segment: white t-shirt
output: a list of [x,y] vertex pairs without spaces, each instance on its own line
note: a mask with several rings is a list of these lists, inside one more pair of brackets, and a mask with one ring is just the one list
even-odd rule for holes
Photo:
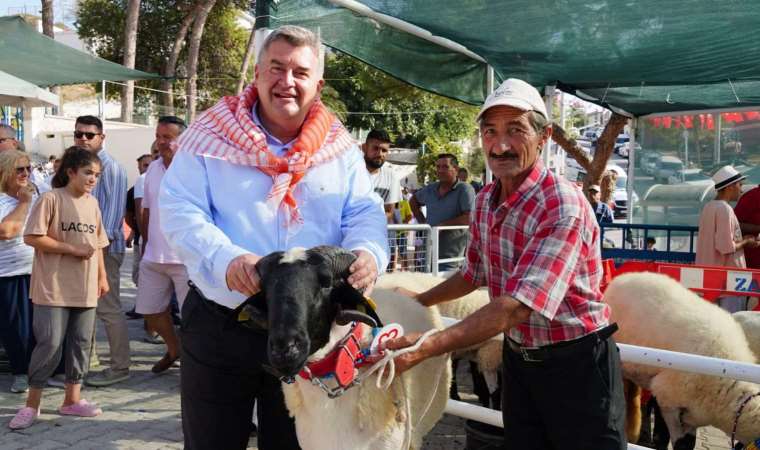
[[144,188],[147,171],[140,175],[139,175],[135,182],[134,189],[134,198],[136,199],[140,198],[140,199],[144,197]]
[[[142,259],[155,263],[166,264],[181,264],[182,262],[179,257],[169,246],[160,226],[160,219],[158,199],[162,179],[166,172],[166,168],[161,158],[159,158],[151,163],[148,169],[144,175],[144,195],[141,207],[150,209],[148,228],[148,239],[146,248]],[[135,198],[137,198],[137,187],[135,187]]]
[[399,180],[391,168],[385,163],[381,168],[374,173],[370,173],[370,177],[374,191],[380,196],[384,204],[393,204],[398,203],[401,199],[400,181]]
[[[34,249],[23,242],[23,232],[16,237],[8,240],[0,240],[0,277],[7,277],[31,274],[34,254]],[[4,193],[0,193],[0,221],[13,211],[19,203],[18,200]],[[27,214],[27,220],[32,209],[31,204]],[[32,201],[32,206],[37,199],[36,194]]]

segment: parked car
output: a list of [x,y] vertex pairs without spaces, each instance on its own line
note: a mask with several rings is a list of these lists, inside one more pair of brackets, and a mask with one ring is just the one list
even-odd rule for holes
[[684,169],[669,177],[668,180],[668,184],[678,184],[703,185],[714,183],[710,177],[703,173],[701,169]]
[[[631,142],[627,142],[619,146],[617,146],[615,150],[621,157],[628,158],[630,153],[631,147]],[[634,145],[635,151],[637,152],[641,151],[641,145],[637,143],[635,144]]]
[[641,167],[646,175],[654,176],[657,169],[659,165],[659,162],[662,157],[660,153],[654,152],[650,152],[643,156],[641,160]]
[[679,158],[671,156],[663,156],[658,163],[654,176],[656,182],[667,183],[671,176],[676,176],[676,173],[683,172],[684,168],[683,162]]
[[[627,217],[628,211],[628,196],[627,189],[628,179],[626,171],[620,166],[612,164],[608,164],[606,169],[615,172],[617,176],[616,181],[615,189],[613,193],[613,210],[615,218]],[[632,191],[632,199],[635,205],[640,200],[635,191]]]

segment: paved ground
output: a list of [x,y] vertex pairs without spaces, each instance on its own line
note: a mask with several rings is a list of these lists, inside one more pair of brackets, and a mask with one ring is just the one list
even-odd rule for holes
[[[88,388],[83,391],[84,397],[100,404],[105,413],[96,418],[84,419],[59,416],[55,410],[62,403],[63,393],[62,389],[48,388],[44,393],[41,417],[35,425],[23,431],[11,432],[7,427],[8,422],[24,400],[24,396],[7,392],[12,379],[8,374],[0,374],[0,450],[23,449],[138,449],[142,450],[182,448],[179,389],[179,369],[172,369],[162,375],[153,375],[149,368],[163,355],[163,346],[143,343],[142,321],[130,319],[129,324],[133,357],[132,377],[127,381],[107,388]],[[422,450],[460,450],[466,447],[464,420],[446,415],[426,440]],[[729,450],[728,439],[717,430],[710,429],[700,432],[698,450]],[[128,254],[122,269],[122,297],[125,310],[133,306],[136,289],[130,280],[131,254]],[[108,355],[102,328],[98,332],[99,355]],[[256,449],[254,438],[249,449]]]

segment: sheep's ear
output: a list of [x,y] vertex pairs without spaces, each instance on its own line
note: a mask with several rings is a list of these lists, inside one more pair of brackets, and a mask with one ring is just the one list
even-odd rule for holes
[[376,312],[372,303],[365,298],[363,294],[346,283],[342,283],[331,291],[331,301],[339,306],[340,310],[335,320],[340,324],[342,322],[347,323],[351,321],[360,321],[374,327],[378,326],[382,326],[382,322]]
[[256,268],[258,273],[261,280],[261,285],[263,286],[268,275],[272,273],[272,269],[278,264],[284,254],[285,253],[281,251],[277,251],[269,254],[260,259],[256,264]]

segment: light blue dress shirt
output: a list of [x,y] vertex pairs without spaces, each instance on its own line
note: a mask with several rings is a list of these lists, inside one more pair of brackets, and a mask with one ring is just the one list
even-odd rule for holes
[[[381,199],[374,193],[361,151],[356,145],[334,160],[311,168],[295,188],[294,194],[304,221],[303,225],[295,232],[286,229],[284,213],[269,208],[265,200],[273,184],[271,177],[253,167],[238,165],[218,159],[181,152],[176,154],[162,182],[159,203],[161,226],[169,244],[177,253],[188,271],[190,278],[206,297],[224,306],[234,308],[245,300],[244,295],[229,290],[226,283],[226,268],[235,257],[248,253],[264,256],[275,251],[299,247],[308,248],[319,245],[336,245],[350,250],[367,249],[374,257],[380,274],[384,271],[388,262],[386,220]],[[293,143],[284,144],[267,133],[268,146],[275,154],[282,155]],[[254,113],[254,122],[260,123]]]
[[123,231],[127,191],[127,176],[125,168],[103,149],[97,154],[101,161],[101,176],[91,194],[97,199],[101,212],[103,225],[110,242],[107,251],[111,253],[125,253],[125,243]]

